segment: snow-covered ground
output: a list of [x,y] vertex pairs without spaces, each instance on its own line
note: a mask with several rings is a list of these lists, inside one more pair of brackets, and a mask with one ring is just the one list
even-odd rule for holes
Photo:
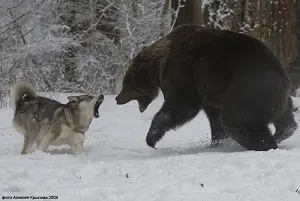
[[[295,135],[281,144],[279,149],[266,152],[247,151],[236,144],[229,143],[224,148],[207,149],[210,141],[209,132],[209,125],[204,113],[200,113],[193,121],[176,131],[170,131],[161,142],[157,144],[158,149],[154,150],[146,146],[145,139],[152,117],[160,108],[162,101],[160,96],[143,114],[139,113],[136,101],[123,106],[116,106],[114,96],[106,96],[104,102],[100,108],[100,118],[93,121],[90,129],[86,134],[85,149],[84,154],[77,156],[70,155],[67,147],[52,147],[48,153],[38,151],[28,155],[20,155],[23,139],[11,126],[11,121],[13,114],[10,108],[0,110],[0,196],[58,196],[58,200],[65,201],[171,201],[300,201],[300,130],[296,131]],[[295,104],[300,106],[300,98],[294,98]],[[62,102],[66,102],[66,97],[59,97]],[[300,113],[296,115],[296,120],[300,121]]]

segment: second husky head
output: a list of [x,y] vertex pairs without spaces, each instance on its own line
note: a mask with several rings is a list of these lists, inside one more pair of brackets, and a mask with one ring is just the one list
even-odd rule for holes
[[78,109],[83,113],[87,114],[92,116],[92,114],[95,118],[99,118],[99,108],[102,103],[104,99],[104,95],[103,94],[95,96],[87,95],[69,96],[67,97],[69,101],[68,104],[71,108]]

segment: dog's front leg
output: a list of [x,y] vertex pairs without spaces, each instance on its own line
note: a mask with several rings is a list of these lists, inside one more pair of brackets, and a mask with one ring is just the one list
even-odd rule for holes
[[80,154],[83,153],[83,144],[85,137],[85,135],[84,134],[79,132],[74,132],[76,133],[73,133],[71,138],[70,141],[71,150],[74,155]]
[[31,151],[30,150],[34,143],[36,138],[36,135],[31,135],[31,133],[29,133],[26,131],[24,135],[24,139],[23,146],[21,153],[23,156],[23,154],[27,154]]
[[40,143],[38,148],[44,152],[46,151],[51,143],[52,142],[56,139],[58,135],[52,132],[50,132],[47,134],[46,135]]

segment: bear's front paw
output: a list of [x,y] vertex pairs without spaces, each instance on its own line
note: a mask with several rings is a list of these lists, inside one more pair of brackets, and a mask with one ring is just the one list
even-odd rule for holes
[[157,140],[155,136],[151,136],[147,135],[146,140],[147,145],[152,148],[156,149],[158,148],[155,148],[156,142],[157,144],[158,138]]

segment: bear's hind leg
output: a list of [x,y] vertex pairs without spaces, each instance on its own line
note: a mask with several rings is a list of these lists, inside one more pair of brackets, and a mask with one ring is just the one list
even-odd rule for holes
[[[224,97],[220,117],[220,121],[225,132],[242,146],[250,150],[261,151],[265,151],[278,148],[275,138],[273,137],[268,125],[274,115],[277,113],[278,105],[276,101],[274,101],[275,93],[270,93],[273,90],[268,90],[270,86],[263,86],[267,88],[262,88],[258,86],[259,82],[248,82],[248,80],[242,80],[242,81],[234,84],[226,93]],[[265,94],[267,90],[270,94]]]
[[298,126],[294,119],[293,110],[293,103],[291,98],[289,98],[288,103],[288,105],[286,111],[273,121],[273,123],[276,129],[274,136],[277,142],[278,143],[279,143],[293,135]]
[[219,120],[221,110],[218,108],[212,106],[207,103],[203,102],[203,109],[209,121],[211,130],[211,147],[216,147],[220,146],[220,141],[229,137],[225,132]]
[[149,130],[146,139],[147,145],[155,149],[155,144],[163,137],[166,132],[177,127],[181,126],[186,123],[192,119],[198,114],[201,107],[201,101],[199,97],[185,95],[181,95],[174,99],[170,100],[167,99],[158,113],[156,113],[153,119]]
[[270,130],[267,125],[261,124],[255,124],[257,125],[251,124],[242,124],[238,125],[234,123],[226,123],[222,121],[223,126],[228,134],[236,141],[242,146],[249,150],[262,151],[266,151],[272,149],[277,149],[278,147],[275,139],[272,135]]

